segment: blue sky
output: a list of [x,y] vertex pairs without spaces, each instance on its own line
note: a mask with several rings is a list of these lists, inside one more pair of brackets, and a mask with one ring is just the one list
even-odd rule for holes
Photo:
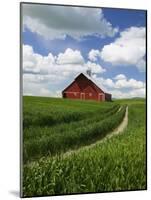
[[145,83],[146,65],[145,56],[146,52],[145,45],[146,11],[136,10],[101,8],[75,8],[71,7],[46,5],[23,4],[23,61],[23,68],[24,94],[27,95],[54,96],[60,96],[62,91],[74,78],[78,73],[83,72],[90,68],[93,74],[93,78],[98,82],[99,86],[103,88],[109,92],[113,93],[113,97],[117,97],[126,98],[130,93],[130,97],[138,96],[143,97],[145,94]]

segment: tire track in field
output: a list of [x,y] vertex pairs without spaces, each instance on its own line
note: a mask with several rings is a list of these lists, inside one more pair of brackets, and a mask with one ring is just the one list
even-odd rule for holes
[[117,135],[123,132],[127,126],[128,124],[128,107],[127,105],[124,117],[122,121],[118,126],[117,128],[116,128],[111,132],[106,135],[103,139],[99,140],[96,142],[89,145],[84,146],[79,148],[76,150],[70,150],[63,154],[62,156],[64,157],[71,156],[69,155],[77,153],[81,150],[89,149],[99,144],[100,144],[116,135]]

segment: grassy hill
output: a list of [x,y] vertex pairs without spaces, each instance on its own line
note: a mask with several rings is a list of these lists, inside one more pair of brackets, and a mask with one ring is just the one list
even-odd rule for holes
[[[23,150],[24,154],[23,159],[24,160],[23,191],[23,196],[34,196],[77,193],[113,191],[146,189],[146,109],[145,100],[141,99],[117,100],[110,103],[106,102],[102,103],[91,101],[85,101],[61,99],[38,97],[24,97],[23,100]],[[120,124],[125,114],[125,105],[129,106],[129,121],[127,129],[121,134],[104,141],[88,149],[82,148],[103,138]],[[74,149],[75,153],[64,156],[64,152],[69,152]]]

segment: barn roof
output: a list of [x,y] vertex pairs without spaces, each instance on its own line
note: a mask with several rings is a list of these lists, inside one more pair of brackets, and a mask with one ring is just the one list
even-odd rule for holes
[[74,81],[69,84],[62,92],[63,92],[69,88],[80,75],[84,75],[89,81],[91,81],[98,91],[99,90],[101,92],[106,93],[104,92],[105,90],[106,89],[99,85],[101,84],[99,83],[93,78],[88,75],[89,74],[83,73],[78,74],[75,78]]

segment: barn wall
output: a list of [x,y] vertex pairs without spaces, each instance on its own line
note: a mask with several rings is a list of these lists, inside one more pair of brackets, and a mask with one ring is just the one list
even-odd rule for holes
[[105,101],[105,94],[103,93],[99,93],[98,95],[98,93],[94,91],[92,92],[87,92],[83,91],[81,92],[64,92],[63,94],[63,98],[77,99],[86,100],[92,100],[101,101]]
[[79,99],[88,100],[105,101],[111,101],[111,95],[106,93],[106,95],[102,90],[96,87],[94,83],[90,81],[83,75],[81,75],[77,77],[74,82],[65,89],[62,94],[63,98]]
[[90,85],[89,80],[85,78],[85,77],[81,75],[82,76],[78,76],[80,77],[76,78],[75,82],[77,83],[79,87],[81,92],[88,86]]
[[77,82],[75,81],[67,88],[68,89],[64,91],[67,92],[80,92],[81,89],[80,88]]
[[80,99],[80,92],[64,92],[63,95],[64,98],[76,99]]
[[112,97],[111,94],[105,93],[105,100],[108,101],[112,101]]
[[85,94],[85,99],[88,100],[98,100],[98,94],[96,90],[90,85],[88,85],[83,91]]
[[105,101],[105,94],[103,93],[99,93],[98,96],[98,101]]

